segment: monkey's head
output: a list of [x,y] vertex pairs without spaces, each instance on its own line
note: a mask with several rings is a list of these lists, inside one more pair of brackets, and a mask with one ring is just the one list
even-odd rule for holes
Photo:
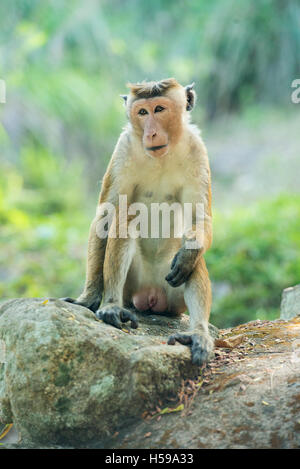
[[152,157],[162,157],[167,154],[169,150],[179,142],[184,124],[188,120],[187,116],[194,106],[196,96],[193,88],[194,84],[184,87],[177,82],[174,78],[170,78],[157,82],[145,82],[127,85],[130,89],[129,95],[121,96],[124,98],[128,116],[137,136],[141,139],[145,152]]

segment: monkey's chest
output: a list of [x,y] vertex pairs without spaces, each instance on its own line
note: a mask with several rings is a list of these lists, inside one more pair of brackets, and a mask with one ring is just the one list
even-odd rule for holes
[[148,188],[137,194],[132,207],[131,213],[132,227],[136,234],[143,255],[154,260],[158,256],[169,256],[178,249],[183,231],[183,208],[179,200],[179,191],[170,189],[157,191],[152,190]]
[[138,193],[134,199],[134,203],[135,202],[141,203],[148,207],[154,206],[152,204],[157,204],[166,203],[171,204],[175,202],[179,202],[178,198],[179,194],[179,190],[172,189],[165,191],[158,191],[150,188]]

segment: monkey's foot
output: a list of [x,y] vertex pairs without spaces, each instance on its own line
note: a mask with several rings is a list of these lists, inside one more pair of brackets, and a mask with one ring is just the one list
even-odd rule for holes
[[111,325],[117,328],[122,329],[122,323],[129,321],[131,321],[131,327],[135,329],[138,327],[138,323],[137,318],[132,312],[124,308],[119,307],[118,305],[113,304],[109,304],[102,307],[95,313],[97,318],[102,320],[106,323]]
[[87,308],[94,312],[96,312],[99,307],[101,300],[100,298],[96,300],[92,300],[80,301],[67,297],[65,298],[60,298],[60,300],[86,307]]
[[169,337],[168,342],[169,345],[175,345],[176,341],[183,345],[187,345],[191,346],[192,363],[196,365],[200,366],[205,363],[209,360],[214,347],[213,340],[208,334],[198,334],[200,333],[186,334],[177,333]]

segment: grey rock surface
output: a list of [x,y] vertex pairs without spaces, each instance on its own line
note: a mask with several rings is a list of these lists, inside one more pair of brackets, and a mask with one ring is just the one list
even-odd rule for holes
[[299,315],[300,315],[300,283],[297,286],[291,287],[285,289],[282,294],[281,309],[280,318],[285,319],[291,319]]
[[[157,449],[176,449],[180,454],[180,449],[260,449],[300,449],[300,316],[289,321],[280,320],[274,321],[254,321],[236,327],[230,330],[221,331],[221,337],[241,336],[245,339],[239,346],[232,349],[217,348],[215,357],[202,372],[200,380],[196,380],[196,396],[190,391],[194,389],[191,380],[187,380],[184,387],[179,394],[182,402],[186,402],[183,411],[163,415],[155,414],[140,420],[119,432],[115,437],[98,443],[97,447],[120,449],[146,448]],[[174,408],[178,405],[178,401],[173,403]]]
[[173,347],[163,344],[171,330],[185,330],[188,326],[188,317],[181,320],[157,316],[140,317],[140,328],[129,333],[117,330],[96,320],[88,309],[54,300],[44,304],[42,299],[29,300],[13,300],[0,307],[0,336],[6,347],[0,366],[0,408],[2,421],[13,421],[16,434],[7,434],[0,448],[74,448],[78,447],[120,449],[149,448],[153,449],[236,448],[300,448],[300,315],[290,320],[264,321],[257,320],[233,328],[220,331],[214,358],[200,371],[191,365],[189,349],[179,344]]
[[120,425],[130,421],[152,406],[155,401],[177,392],[182,379],[195,376],[200,369],[191,363],[189,347],[178,344],[171,346],[166,344],[167,337],[174,332],[188,330],[188,317],[176,318],[147,315],[139,316],[139,328],[134,330],[124,326],[124,330],[119,330],[96,319],[95,315],[86,308],[54,299],[17,299],[5,302],[0,308],[0,342],[2,349],[0,368],[0,423],[13,423],[23,441],[31,441],[37,444],[81,444],[110,436]]

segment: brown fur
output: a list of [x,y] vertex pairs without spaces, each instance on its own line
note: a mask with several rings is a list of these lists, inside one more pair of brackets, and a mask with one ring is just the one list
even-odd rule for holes
[[172,88],[176,88],[180,87],[179,83],[173,78],[163,80],[159,81],[153,81],[149,82],[143,81],[144,82],[134,84],[130,83],[127,84],[127,87],[130,88],[131,93],[135,98],[140,99],[144,98],[146,99],[159,96],[163,96],[168,90]]
[[[212,240],[210,171],[206,149],[195,126],[190,125],[187,109],[191,108],[190,94],[192,87],[184,88],[174,78],[155,82],[144,82],[130,85],[130,96],[126,103],[130,123],[121,135],[117,144],[103,181],[99,204],[108,201],[117,205],[119,194],[127,195],[128,203],[142,202],[148,206],[153,202],[178,201],[182,204],[202,202],[205,207],[203,244],[196,250],[185,249],[185,241],[196,236],[192,232],[183,233],[181,240],[172,236],[168,239],[146,239],[118,238],[99,239],[96,233],[96,226],[100,215],[96,216],[91,226],[88,248],[87,274],[85,288],[77,302],[88,307],[95,304],[96,300],[102,298],[102,303],[98,313],[100,318],[119,327],[120,320],[130,316],[126,309],[132,306],[133,297],[138,299],[137,304],[147,305],[148,299],[147,295],[151,293],[150,307],[157,299],[157,305],[167,305],[166,314],[181,314],[187,307],[190,313],[192,353],[195,363],[201,363],[207,359],[212,348],[212,341],[208,333],[208,321],[211,304],[211,291],[209,278],[203,255],[210,246]],[[118,210],[114,223],[118,229]],[[164,107],[162,112],[156,111],[158,105]],[[142,116],[139,112],[142,108],[146,111]],[[187,339],[175,338],[183,343]]]

